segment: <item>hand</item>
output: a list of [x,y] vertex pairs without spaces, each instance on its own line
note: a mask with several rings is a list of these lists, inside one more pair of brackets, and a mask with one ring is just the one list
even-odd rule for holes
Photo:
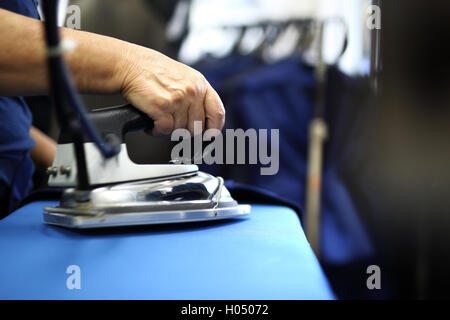
[[154,120],[153,135],[168,135],[176,128],[186,128],[194,135],[194,121],[202,121],[202,128],[208,129],[213,128],[221,130],[224,124],[225,112],[223,104],[217,93],[210,85],[201,73],[183,64],[169,58],[153,50],[131,44],[119,68],[118,73],[122,80],[121,92],[130,103],[145,113]]

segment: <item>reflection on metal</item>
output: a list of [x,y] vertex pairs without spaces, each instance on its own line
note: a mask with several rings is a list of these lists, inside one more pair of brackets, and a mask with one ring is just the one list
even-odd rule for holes
[[75,228],[90,228],[152,224],[190,222],[197,221],[227,219],[247,215],[250,211],[250,205],[239,205],[231,196],[229,192],[223,184],[223,179],[201,172],[186,174],[168,179],[154,179],[146,181],[127,183],[96,188],[90,191],[82,191],[74,189],[65,189],[59,207],[45,207],[44,219],[46,223]]

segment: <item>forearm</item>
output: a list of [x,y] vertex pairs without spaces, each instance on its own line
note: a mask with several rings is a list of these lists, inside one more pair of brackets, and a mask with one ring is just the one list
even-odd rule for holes
[[30,135],[36,143],[35,147],[29,152],[35,164],[40,167],[47,167],[52,165],[56,152],[57,145],[55,141],[46,135],[38,129],[32,126],[30,129]]
[[[2,49],[0,51],[0,95],[31,95],[48,93],[48,74],[47,74],[43,23],[37,20],[29,18],[0,9],[0,40]],[[121,90],[124,65],[127,61],[128,52],[133,46],[121,40],[77,30],[62,28],[61,33],[62,38],[70,38],[77,42],[77,46],[75,50],[65,55],[66,60],[77,88],[84,93],[115,93]]]

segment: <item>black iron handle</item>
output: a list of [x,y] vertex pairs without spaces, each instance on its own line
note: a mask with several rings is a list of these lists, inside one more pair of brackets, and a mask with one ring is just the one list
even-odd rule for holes
[[[91,111],[88,115],[89,119],[93,124],[101,135],[105,140],[118,139],[123,143],[124,142],[125,134],[129,132],[150,129],[153,127],[153,120],[144,113],[135,108],[130,104],[117,106],[99,109]],[[59,143],[70,143],[70,135],[66,134],[63,127],[59,139]],[[85,137],[85,142],[91,142],[88,137]]]

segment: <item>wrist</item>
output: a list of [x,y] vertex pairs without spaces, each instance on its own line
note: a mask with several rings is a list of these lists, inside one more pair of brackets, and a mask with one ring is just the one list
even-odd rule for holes
[[138,77],[139,74],[138,69],[137,58],[139,47],[135,44],[124,42],[123,45],[123,49],[114,70],[114,76],[115,82],[118,86],[118,91],[126,98],[127,93],[134,79]]
[[129,54],[129,48],[130,44],[124,41],[117,39],[86,32],[68,29],[64,29],[62,34],[65,37],[73,39],[77,42],[77,48],[72,52],[67,54],[65,57],[78,90],[83,93],[109,94],[120,93],[123,81],[124,70]]
[[120,61],[117,65],[115,76],[120,85],[120,92],[124,98],[128,99],[130,98],[130,94],[140,82],[142,84],[147,82],[149,78],[149,74],[153,74],[158,68],[158,61],[161,61],[162,54],[154,50],[131,43],[125,42],[125,46]]

